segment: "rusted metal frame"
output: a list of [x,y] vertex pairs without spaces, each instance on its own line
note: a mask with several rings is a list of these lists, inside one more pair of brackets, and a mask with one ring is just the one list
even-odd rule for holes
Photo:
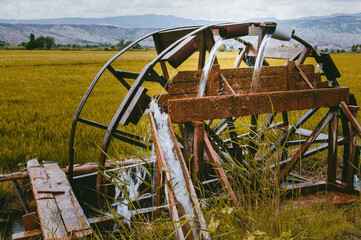
[[322,131],[324,129],[334,116],[334,112],[333,111],[329,111],[327,115],[323,118],[312,133],[307,139],[305,143],[301,145],[301,146],[295,154],[291,159],[289,163],[282,169],[280,173],[279,180],[281,182],[296,163],[302,158],[304,154],[311,145],[313,142]]
[[[135,94],[139,88],[145,80],[145,76],[148,75],[155,65],[163,56],[175,47],[185,39],[190,36],[195,35],[195,34],[213,26],[214,25],[206,25],[208,26],[201,27],[184,36],[173,43],[164,50],[155,58],[143,68],[139,75],[132,86],[127,93],[112,119],[107,129],[102,142],[100,156],[99,161],[99,165],[103,167],[105,159],[105,154],[108,150],[112,134],[118,125],[120,120],[130,103]],[[101,175],[99,172],[97,179],[97,191],[101,193],[101,185],[103,180]]]
[[[79,105],[73,119],[70,136],[69,141],[69,158],[68,165],[69,171],[68,178],[70,182],[71,183],[73,175],[72,168],[73,168],[74,160],[74,144],[76,128],[79,117],[87,100],[92,92],[97,83],[104,72],[110,64],[114,62],[117,58],[136,44],[158,32],[161,32],[165,30],[158,30],[156,31],[151,33],[136,40],[132,43],[120,51],[109,60],[101,69],[97,74],[88,88]],[[173,29],[177,29],[179,28],[175,28]]]
[[301,75],[302,78],[310,88],[310,89],[314,89],[314,87],[309,80],[305,74],[300,67],[296,64],[297,65],[295,65],[298,70],[300,75]]
[[[289,124],[288,113],[289,112],[285,111],[283,112],[282,113],[282,117],[284,126],[287,126],[288,128]],[[282,150],[282,160],[287,159],[288,157],[288,148],[286,147],[285,146]]]
[[29,214],[31,212],[26,200],[23,192],[17,180],[13,180],[13,183],[15,188],[17,192],[17,194],[26,213]]
[[[158,55],[160,52],[159,53],[158,49],[163,49],[163,47],[159,45],[161,44],[159,39],[159,35],[157,34],[153,34],[153,38],[157,51]],[[163,74],[166,79],[169,79],[169,75],[168,70],[166,66],[165,62],[160,62],[160,64]]]
[[[159,75],[153,68],[152,71],[145,77],[145,81],[152,82],[156,82],[160,84],[161,86],[166,87],[167,79],[161,75]],[[123,79],[126,78],[135,80],[139,75],[138,73],[126,71],[116,70],[112,70],[116,73],[113,74],[116,75]],[[130,87],[129,85],[129,88],[127,87],[128,90]],[[110,64],[109,67],[111,67]]]
[[320,57],[310,44],[305,41],[301,38],[294,34],[293,33],[292,38],[300,43],[305,47],[304,51],[303,51],[298,59],[297,64],[303,64],[307,57],[311,54],[315,59],[318,63]]
[[227,122],[227,119],[221,119],[220,121],[212,130],[217,133],[218,130],[221,129],[225,126],[226,126]]
[[258,115],[256,114],[257,115],[252,115],[251,118],[250,130],[248,146],[248,152],[252,160],[258,149],[257,145],[257,141],[256,143],[257,138],[258,126],[257,128],[258,122]]
[[[113,134],[113,136],[119,140],[129,143],[133,145],[138,146],[144,148],[151,149],[151,141],[150,141],[147,143],[144,137],[132,134],[122,130],[116,129]],[[107,128],[107,126],[103,124],[86,119],[82,118],[79,118],[78,121],[95,127],[106,130]]]
[[109,64],[107,67],[107,68],[119,81],[123,86],[129,90],[130,89],[130,85],[125,81],[122,75],[118,72]]
[[330,182],[335,183],[336,181],[337,160],[337,146],[338,118],[338,107],[334,107],[330,109],[333,115],[332,118],[329,123],[328,146],[328,158],[327,178],[327,182],[332,183]]
[[206,50],[206,44],[205,37],[206,39],[205,32],[202,32],[200,35],[200,42],[199,51],[198,66],[198,70],[202,70],[205,64]]
[[270,151],[263,156],[264,160],[268,158],[277,150],[278,146],[282,146],[284,145],[286,140],[295,133],[298,128],[305,123],[308,119],[312,117],[312,115],[319,109],[317,108],[313,108],[315,109],[311,109],[304,115],[288,130],[279,138],[279,140],[272,145]]
[[242,149],[239,147],[237,135],[235,128],[235,125],[232,117],[228,118],[226,118],[227,122],[227,126],[229,131],[229,133],[231,140],[232,149],[233,151],[231,153],[233,157],[234,158],[238,160],[240,160],[240,159],[242,155]]
[[[350,115],[349,119],[351,123],[351,126],[349,130],[349,149],[347,169],[346,182],[346,191],[351,192],[354,188],[354,176],[356,172],[357,167],[356,162],[357,164],[357,160],[356,158],[358,154],[356,153],[357,149],[356,142],[357,138],[357,134],[360,134],[358,129],[356,128],[358,124],[357,119],[358,113],[357,115],[358,106],[356,109],[355,107],[351,113],[350,109],[346,108],[352,115]],[[347,114],[343,108],[341,109],[345,112],[346,116],[348,116],[348,112]],[[356,124],[352,124],[353,119],[354,120]],[[346,105],[345,104],[341,104],[341,107],[343,107],[342,105]]]
[[205,130],[208,135],[221,149],[225,152],[229,154],[232,154],[232,151],[228,148],[227,144],[225,144],[215,132],[207,125],[205,125]]
[[205,163],[203,158],[204,150],[204,144],[203,140],[205,131],[204,122],[192,122],[194,129],[194,136],[193,155],[192,178],[193,184],[197,184],[198,181],[202,182],[204,179],[204,165]]
[[[353,113],[351,111],[349,107],[346,103],[342,101],[340,104],[340,106],[342,110],[345,114],[346,116],[349,120],[352,126],[359,136],[361,137],[361,127]],[[357,111],[359,107],[358,106],[354,106],[354,108],[357,108],[354,111],[356,110]]]
[[[202,213],[195,189],[191,179],[191,176],[189,172],[184,158],[178,144],[175,133],[174,134],[172,123],[170,118],[168,116],[168,126],[170,134],[174,143],[174,149],[176,153],[181,166],[183,175],[186,182],[186,185],[192,201],[193,205],[194,212],[198,219],[201,229],[205,230],[207,227],[206,222]],[[195,148],[202,147],[199,138],[200,136],[204,137],[205,132],[204,131],[204,123],[199,122],[197,123],[193,123],[195,130]],[[209,233],[205,231],[201,231],[202,236],[206,239],[210,239]],[[199,132],[203,130],[202,134]],[[196,149],[199,151],[201,149]],[[201,153],[203,154],[203,150]],[[192,235],[194,234],[191,232]],[[203,138],[202,141],[203,144]]]
[[175,198],[173,194],[173,189],[171,183],[171,179],[164,155],[161,147],[157,129],[153,114],[150,110],[149,112],[151,127],[153,141],[157,158],[157,164],[160,168],[156,171],[161,173],[156,175],[157,179],[156,180],[156,184],[160,184],[156,188],[156,207],[159,207],[161,199],[160,200],[161,191],[160,191],[162,183],[161,176],[160,174],[164,174],[165,187],[167,187],[169,209],[174,230],[176,231],[176,238],[177,240],[181,239],[185,239],[182,229],[179,222],[180,222],[179,217],[176,206],[176,202]]
[[[295,146],[303,144],[306,140],[302,139],[303,140],[295,140],[287,141],[285,144],[285,148],[289,147],[290,146]],[[320,139],[322,140],[315,139],[314,143],[323,143],[328,141],[328,139]]]
[[220,182],[222,187],[227,193],[230,197],[233,204],[237,209],[240,207],[237,197],[233,190],[223,169],[217,155],[210,142],[207,135],[205,134],[204,136],[205,150],[208,156],[209,160],[212,165],[215,172]]
[[[310,150],[306,151],[303,155],[303,159],[305,159],[318,153],[326,150],[329,148],[329,144],[327,143],[320,146],[313,148]],[[281,169],[287,164],[291,161],[292,158],[288,158],[288,159],[282,161],[278,163],[277,166],[279,165]],[[342,137],[337,139],[337,145],[344,145],[347,139],[346,139]],[[272,163],[271,168],[274,168],[276,165],[277,164],[273,164]]]

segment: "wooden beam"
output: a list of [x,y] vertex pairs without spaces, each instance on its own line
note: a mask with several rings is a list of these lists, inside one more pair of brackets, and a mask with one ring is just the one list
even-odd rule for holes
[[[146,159],[135,158],[131,159],[122,159],[110,160],[106,160],[105,164],[105,168],[107,169],[116,167],[121,166],[121,167],[129,165],[137,164],[145,162],[150,161],[150,159]],[[73,172],[78,174],[98,171],[98,164],[96,163],[86,163],[82,164],[75,164],[73,170]],[[29,172],[26,171],[22,172],[17,172],[6,174],[0,174],[0,182],[11,181],[15,180],[28,179],[29,177],[28,173]],[[68,173],[68,168],[62,168],[62,172]]]
[[204,134],[204,138],[205,148],[206,152],[216,174],[220,182],[222,187],[227,193],[230,197],[235,207],[238,208],[240,207],[237,197],[234,192],[231,186],[223,169],[217,155],[212,146],[208,138],[207,134]]
[[[342,101],[340,104],[340,106],[343,111],[349,120],[351,122],[352,126],[359,136],[361,137],[361,127],[353,113],[351,111],[349,107],[346,103],[347,102]],[[357,107],[357,111],[359,107],[358,106],[354,106]]]
[[45,169],[41,168],[37,160],[29,160],[27,164],[27,168],[30,178],[32,188],[37,208],[38,215],[40,220],[41,227],[41,231],[43,239],[68,239],[68,233],[64,225],[55,200],[52,194],[43,193],[39,193],[39,190],[46,188],[51,188]]
[[[349,152],[348,157],[349,157],[347,166],[346,185],[346,189],[349,193],[350,192],[354,189],[354,176],[356,171],[355,171],[357,167],[356,165],[357,161],[356,159],[357,155],[356,150],[357,152],[356,145],[357,136],[358,130],[354,127],[353,123],[351,128],[350,126],[348,139],[349,141]],[[357,123],[357,111],[353,111],[352,114],[353,120],[354,118]]]
[[[92,230],[83,210],[80,205],[76,198],[68,181],[65,174],[59,167],[57,163],[44,163],[44,168],[48,176],[48,180],[50,184],[51,189],[54,190],[53,196],[57,204],[59,210],[61,214],[62,220],[67,230],[68,234],[72,236],[72,237],[81,238],[86,236],[92,234]],[[60,190],[65,192],[61,193],[60,194]]]
[[36,239],[40,238],[41,234],[40,230],[31,230],[29,231],[23,232],[12,234],[12,240],[21,240]]
[[337,108],[332,108],[332,112],[333,116],[329,124],[328,145],[328,161],[327,178],[327,182],[330,182],[335,183],[336,181],[337,158],[337,141],[338,135],[337,137],[338,129],[338,112]]
[[182,122],[197,121],[212,119],[218,119],[267,113],[288,111],[315,108],[337,106],[342,101],[348,102],[349,94],[349,88],[336,87],[334,88],[303,90],[297,90],[282,92],[254,93],[244,94],[236,96],[211,96],[196,98],[173,99],[168,101],[168,112],[173,122],[178,123]]

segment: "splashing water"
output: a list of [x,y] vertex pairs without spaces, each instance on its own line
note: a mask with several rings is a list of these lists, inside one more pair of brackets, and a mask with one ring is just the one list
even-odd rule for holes
[[257,55],[256,61],[255,63],[253,76],[250,88],[250,92],[253,92],[257,90],[259,78],[260,76],[260,72],[263,65],[265,54],[267,47],[268,43],[272,36],[271,34],[267,34],[263,39]]
[[[170,175],[171,179],[171,183],[174,195],[176,199],[182,206],[185,212],[187,218],[191,220],[189,223],[192,227],[194,224],[192,220],[194,218],[193,209],[190,196],[188,191],[180,163],[178,158],[173,150],[174,144],[169,131],[168,124],[168,114],[160,112],[158,105],[153,98],[149,109],[154,112],[154,118],[156,122],[158,133],[159,139],[162,144],[161,145]],[[192,230],[197,236],[198,234],[195,228],[192,228]],[[169,194],[166,194],[167,199]]]
[[132,215],[132,211],[130,207],[132,203],[135,199],[139,197],[139,188],[143,181],[140,179],[145,179],[146,175],[145,171],[144,171],[140,165],[136,165],[133,172],[129,169],[121,169],[122,171],[118,174],[116,179],[111,180],[116,183],[115,186],[115,199],[121,204],[117,204],[116,209],[117,213],[123,217],[122,222],[130,226],[130,220]]
[[201,76],[199,90],[197,96],[199,97],[203,97],[206,85],[212,65],[213,65],[216,55],[220,47],[223,43],[223,39],[219,39],[214,45],[211,50],[209,55],[207,59]]

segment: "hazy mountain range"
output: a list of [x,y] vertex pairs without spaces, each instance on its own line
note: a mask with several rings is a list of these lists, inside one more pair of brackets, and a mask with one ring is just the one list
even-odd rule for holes
[[[28,41],[29,34],[32,33],[36,36],[53,36],[57,44],[94,44],[105,43],[116,44],[120,39],[129,40],[133,40],[157,29],[179,26],[196,25],[204,25],[216,22],[204,20],[195,20],[170,16],[148,14],[150,15],[140,15],[98,18],[70,18],[48,19],[25,20],[13,19],[0,19],[0,40],[12,45],[17,45],[24,41]],[[320,47],[337,48],[348,48],[355,44],[361,44],[361,13],[356,14],[341,14],[319,17],[311,17],[295,19],[279,20],[274,18],[252,19],[248,21],[271,21],[288,26],[296,30],[296,34],[312,44]]]

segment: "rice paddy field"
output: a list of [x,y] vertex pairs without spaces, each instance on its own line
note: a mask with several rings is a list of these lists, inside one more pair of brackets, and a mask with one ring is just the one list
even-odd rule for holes
[[[89,85],[100,69],[116,52],[104,51],[50,51],[0,50],[0,174],[23,170],[27,160],[34,158],[42,160],[59,162],[61,166],[66,166],[68,159],[68,144],[71,126],[75,111]],[[232,214],[225,214],[226,208],[215,202],[214,207],[205,216],[216,225],[213,237],[221,239],[336,239],[361,239],[361,208],[359,202],[345,206],[336,206],[325,204],[317,204],[313,206],[279,210],[277,201],[270,199],[252,210],[252,215],[238,235],[238,228],[241,223],[236,221]],[[110,73],[107,72],[84,109],[84,117],[103,123],[108,124],[126,92],[124,88]],[[361,101],[361,54],[345,54],[333,54],[332,57],[342,76],[339,80],[340,85],[350,87],[350,92],[354,93],[359,105]],[[101,143],[103,131],[93,129],[81,130],[87,126],[80,126],[80,133],[76,139],[76,163],[96,161],[99,156],[99,147]],[[112,66],[124,70],[139,72],[157,53],[151,51],[131,51],[121,60]],[[148,151],[131,148],[125,144],[116,142],[111,147],[111,152],[119,157],[150,155]],[[236,56],[236,52],[225,52],[217,54],[222,67],[231,67]],[[11,188],[10,183],[0,183],[0,212],[6,212],[5,200]],[[143,135],[150,136],[150,131],[147,119],[143,119],[144,124],[136,127],[129,126],[124,129]],[[153,84],[147,85],[149,95],[159,92],[160,87]],[[191,58],[186,64],[195,65],[197,60]]]

